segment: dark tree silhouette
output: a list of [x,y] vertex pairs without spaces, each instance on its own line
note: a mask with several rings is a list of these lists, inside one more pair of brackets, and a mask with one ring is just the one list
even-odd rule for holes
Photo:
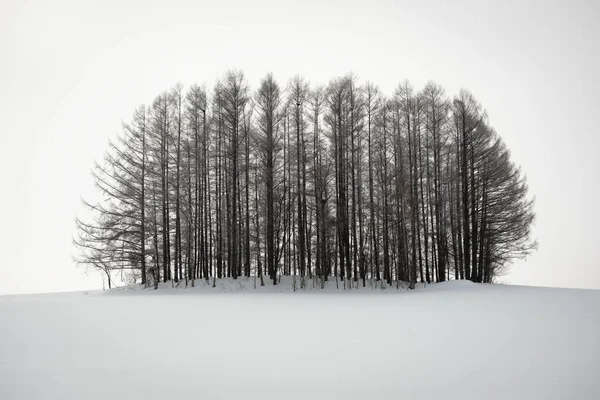
[[322,288],[331,277],[342,288],[397,286],[414,288],[417,283],[461,279],[489,283],[506,271],[511,261],[528,255],[537,246],[530,233],[534,219],[533,204],[522,172],[511,160],[508,149],[491,126],[482,105],[466,89],[450,100],[441,86],[430,81],[419,93],[406,81],[398,85],[391,98],[385,98],[372,82],[361,86],[353,74],[334,79],[325,87],[312,88],[298,75],[282,90],[271,74],[264,76],[256,92],[251,92],[242,71],[228,71],[210,92],[194,84],[186,91],[181,84],[158,96],[150,107],[140,107],[115,141],[111,141],[103,162],[96,164],[92,174],[101,195],[99,202],[85,202],[91,217],[77,219],[77,263],[102,271],[111,288],[115,271],[125,273],[132,281],[157,288],[160,281],[191,282],[229,277],[252,276],[278,284],[282,275],[299,276],[301,289],[310,284]]

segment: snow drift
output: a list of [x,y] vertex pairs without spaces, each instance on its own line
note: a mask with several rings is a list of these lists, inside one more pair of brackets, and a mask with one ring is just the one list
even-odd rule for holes
[[250,289],[231,294],[200,285],[191,290],[114,290],[109,292],[71,293],[42,295],[0,296],[0,399],[278,399],[565,399],[595,399],[600,394],[600,291],[481,285],[459,282],[432,285],[412,291],[364,289],[331,293],[331,281],[326,290],[289,293],[262,293]]

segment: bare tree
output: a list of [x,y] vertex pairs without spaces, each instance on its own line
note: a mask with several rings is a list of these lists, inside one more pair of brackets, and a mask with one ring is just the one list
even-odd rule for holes
[[325,87],[311,88],[301,76],[293,77],[284,94],[271,74],[264,77],[253,94],[241,71],[229,71],[216,83],[209,102],[206,89],[193,84],[185,93],[182,84],[157,96],[150,108],[140,107],[118,137],[110,143],[104,161],[96,164],[92,175],[103,197],[97,203],[85,203],[92,217],[77,219],[78,233],[74,241],[80,250],[76,262],[100,270],[113,286],[112,273],[119,271],[133,281],[158,288],[159,281],[192,281],[212,278],[214,287],[218,278],[259,277],[263,286],[265,273],[275,286],[283,275],[299,276],[301,289],[309,282],[320,288],[332,277],[346,289],[385,281],[388,285],[416,287],[417,281],[436,282],[453,278],[492,283],[515,258],[524,257],[537,247],[530,233],[535,216],[525,179],[475,97],[464,89],[450,101],[441,86],[430,82],[418,93],[407,80],[398,85],[391,99],[384,98],[372,82],[361,87],[353,74],[334,79]]

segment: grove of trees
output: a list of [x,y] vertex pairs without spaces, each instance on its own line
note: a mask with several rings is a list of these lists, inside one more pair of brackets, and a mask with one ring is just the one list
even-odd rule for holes
[[85,203],[91,217],[77,220],[77,263],[99,269],[109,280],[116,271],[143,285],[157,288],[159,282],[174,281],[192,285],[201,278],[213,283],[220,278],[256,277],[262,285],[279,284],[281,276],[294,275],[302,288],[310,281],[322,287],[329,279],[348,289],[376,281],[388,286],[406,282],[412,289],[417,282],[439,282],[455,278],[492,283],[515,258],[525,257],[537,245],[531,236],[534,209],[523,174],[511,160],[509,150],[491,126],[482,105],[465,89],[450,99],[442,87],[430,81],[420,92],[405,80],[386,98],[373,83],[360,84],[353,75],[333,79],[326,87],[312,87],[298,75],[282,86],[268,73],[253,90],[241,71],[229,71],[210,89],[195,85],[185,89],[180,84],[156,97],[150,106],[140,106],[115,140],[110,142],[105,157],[93,168],[93,177],[101,195],[99,201]]

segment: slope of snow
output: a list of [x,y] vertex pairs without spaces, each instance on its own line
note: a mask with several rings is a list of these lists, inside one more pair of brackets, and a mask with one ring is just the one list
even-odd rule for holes
[[290,293],[262,293],[251,290],[223,294],[233,285],[223,282],[221,289],[199,286],[191,290],[163,288],[159,291],[128,289],[106,292],[11,296],[0,296],[0,399],[284,399],[594,399],[600,397],[600,291],[481,285],[464,282],[451,282],[421,287],[414,291],[365,289],[334,293],[330,282],[325,290]]

